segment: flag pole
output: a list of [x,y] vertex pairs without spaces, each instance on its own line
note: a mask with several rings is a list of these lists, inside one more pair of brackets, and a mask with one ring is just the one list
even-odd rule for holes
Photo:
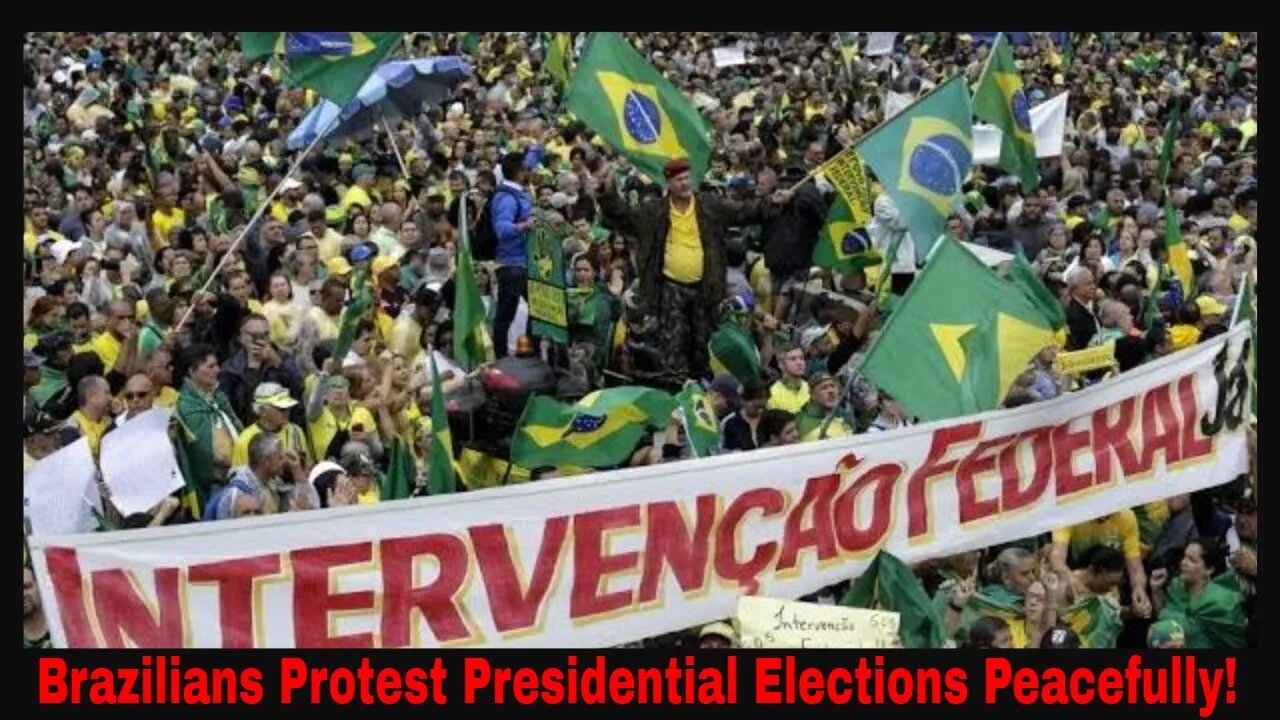
[[197,306],[195,299],[201,294],[206,292],[213,281],[232,257],[251,229],[261,218],[271,203],[281,192],[287,180],[291,178],[314,148],[321,142],[337,123],[340,115],[335,118],[324,132],[318,134],[294,162],[287,173],[266,198],[262,201],[252,217],[244,226],[232,245],[226,252],[197,292],[192,296],[193,300],[182,317],[172,330],[175,336],[186,323]]
[[396,141],[388,121],[384,112],[381,117],[383,126],[387,134],[403,176],[407,180],[410,176],[407,166]]

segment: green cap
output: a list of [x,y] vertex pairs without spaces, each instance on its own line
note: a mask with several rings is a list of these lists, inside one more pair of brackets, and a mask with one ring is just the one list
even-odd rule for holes
[[341,375],[335,375],[327,378],[325,382],[326,389],[350,389],[350,384],[347,378]]
[[325,213],[325,219],[327,224],[331,226],[339,226],[346,222],[347,216],[346,210],[340,205],[327,206]]

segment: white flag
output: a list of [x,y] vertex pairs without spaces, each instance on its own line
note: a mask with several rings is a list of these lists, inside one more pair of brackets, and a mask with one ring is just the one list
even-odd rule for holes
[[146,512],[184,484],[168,434],[171,411],[156,407],[137,416],[102,438],[100,465],[104,483],[110,488],[112,501],[124,516]]
[[[1064,135],[1068,93],[1064,92],[1031,109],[1029,113],[1036,146],[1036,154],[1038,158],[1056,157],[1061,155]],[[998,165],[1002,138],[1002,131],[994,126],[983,124],[974,124],[973,132],[974,163],[988,165]]]
[[86,438],[82,437],[77,441],[38,461],[23,476],[24,512],[29,521],[33,535],[61,535],[92,531],[98,525],[93,512],[102,508],[97,479],[97,470]]
[[871,57],[889,54],[892,53],[898,32],[872,32],[868,34],[867,46],[863,53],[866,56]]
[[884,104],[885,120],[889,120],[913,103],[915,99],[912,95],[898,92],[891,90],[887,92]]

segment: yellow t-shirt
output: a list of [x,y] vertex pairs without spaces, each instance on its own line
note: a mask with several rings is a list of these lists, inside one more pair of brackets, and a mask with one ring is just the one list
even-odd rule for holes
[[798,390],[793,391],[786,387],[782,380],[773,383],[770,389],[770,395],[766,408],[782,410],[797,415],[808,403],[810,399],[809,385],[802,381]]
[[404,359],[406,363],[412,364],[422,351],[421,344],[421,336],[423,329],[413,316],[412,312],[404,311],[395,321],[388,336],[388,346],[390,350]]
[[377,432],[377,425],[371,412],[363,406],[353,404],[351,414],[345,422],[340,422],[329,408],[325,408],[317,419],[309,424],[309,432],[314,457],[319,459],[324,457],[325,452],[335,436],[342,430],[350,430],[353,426],[362,425],[365,432],[373,434]]
[[271,342],[281,345],[288,345],[290,331],[302,310],[297,304],[287,301],[282,303],[272,300],[262,304],[262,312],[268,321]]
[[114,367],[120,352],[121,344],[110,331],[101,333],[91,340],[88,347],[92,352],[96,353],[102,361],[104,366],[104,372],[110,372]]
[[682,283],[697,283],[703,278],[703,250],[696,216],[696,201],[691,201],[684,212],[678,211],[673,204],[670,209],[670,228],[665,248],[664,259],[664,275],[670,279]]
[[335,340],[338,336],[340,328],[340,324],[341,314],[336,318],[332,318],[327,315],[321,307],[313,307],[310,311],[310,316],[316,325],[318,341]]
[[327,228],[324,237],[317,239],[317,250],[318,258],[321,262],[325,262],[341,254],[343,236],[331,228]]
[[71,419],[79,430],[82,436],[86,438],[93,455],[97,458],[102,437],[110,429],[112,418],[108,415],[104,415],[102,419],[96,423],[85,415],[81,410],[76,410],[73,414]]
[[273,201],[270,207],[270,213],[272,218],[282,223],[288,223],[288,221],[290,210],[280,201]]
[[1070,557],[1079,558],[1092,547],[1099,545],[1113,547],[1122,551],[1126,560],[1141,558],[1141,547],[1138,523],[1134,512],[1129,509],[1124,509],[1100,520],[1092,521],[1058,529],[1053,532],[1052,536],[1054,544],[1068,544]]
[[353,205],[358,205],[367,210],[372,206],[372,200],[369,195],[364,189],[357,185],[352,185],[344,194],[341,200],[341,206],[344,210],[348,210]]
[[1257,120],[1250,118],[1239,124],[1238,128],[1241,132],[1242,136],[1241,144],[1242,146],[1257,135]]
[[[232,467],[239,467],[248,465],[249,459],[249,446],[252,439],[263,432],[262,428],[255,422],[237,436],[232,453]],[[303,431],[297,425],[290,423],[284,426],[276,433],[276,437],[280,440],[284,449],[293,450],[301,455],[306,456],[310,454]]]
[[1234,212],[1227,222],[1229,227],[1238,234],[1246,232],[1249,229],[1250,225],[1249,221],[1242,215]]
[[152,227],[155,233],[152,243],[153,249],[157,251],[168,246],[169,232],[175,227],[181,227],[185,222],[185,212],[180,208],[174,207],[167,214],[156,208],[151,217]]

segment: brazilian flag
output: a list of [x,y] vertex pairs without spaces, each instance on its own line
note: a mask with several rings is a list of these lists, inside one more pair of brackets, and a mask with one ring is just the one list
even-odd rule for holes
[[1101,596],[1092,596],[1079,601],[1070,607],[1060,612],[1059,619],[1073,629],[1081,639],[1081,648],[1113,648],[1123,627],[1119,608],[1106,598]]
[[414,460],[404,439],[396,436],[392,441],[388,455],[389,459],[387,472],[379,477],[380,500],[396,500],[408,498],[412,496],[416,471]]
[[729,374],[744,384],[748,382],[761,379],[761,360],[759,351],[749,331],[736,322],[724,322],[712,334],[708,343],[710,366],[715,375]]
[[682,415],[687,436],[695,457],[705,457],[714,453],[720,441],[719,428],[714,410],[707,394],[700,384],[690,380],[676,397],[676,400]]
[[899,635],[904,648],[943,648],[946,638],[945,625],[924,589],[922,584],[909,567],[894,555],[881,550],[865,572],[855,580],[841,602],[842,606],[897,612],[900,618]]
[[355,334],[359,321],[373,304],[370,282],[367,270],[362,267],[356,274],[353,280],[354,288],[353,294],[346,304],[341,315],[338,335],[334,342],[331,355],[339,364],[345,359],[355,339]]
[[282,57],[288,68],[287,80],[290,85],[312,89],[322,96],[340,106],[344,106],[352,100],[380,62],[387,56],[403,36],[403,32],[241,32],[240,36],[243,53],[247,59],[270,56]]
[[[953,637],[958,644],[966,640],[971,626],[980,618],[986,616],[998,617],[1006,622],[1010,632],[1010,643],[1012,648],[1021,649],[1027,646],[1027,634],[1022,597],[1010,591],[1001,585],[989,585],[974,593],[966,604],[960,618],[960,622]],[[945,617],[946,604],[951,602],[955,587],[955,581],[947,581],[939,589],[932,603],[939,617]]]
[[545,396],[533,396],[527,404],[512,442],[511,460],[518,465],[529,468],[572,466],[598,468],[621,465],[628,459],[648,429],[665,426],[677,404],[668,393],[644,387],[625,386],[592,392],[574,405],[567,405]]
[[568,32],[556,32],[552,33],[543,33],[544,55],[543,66],[547,73],[557,80],[562,90],[568,85],[570,80],[572,47],[572,34]]
[[1052,342],[1054,326],[1061,315],[1049,312],[1015,281],[1003,279],[954,239],[945,238],[894,310],[860,367],[863,374],[881,390],[890,393],[918,419],[934,420],[976,413],[999,407],[1012,384],[1031,358]]
[[957,198],[972,166],[972,114],[969,93],[962,74],[957,74],[868,134],[857,144],[857,152],[876,175],[882,188],[893,200],[913,239],[919,257],[926,257],[943,231],[947,217],[954,211]]
[[432,433],[428,473],[428,493],[432,495],[452,493],[456,491],[456,482],[454,468],[452,439],[441,381],[433,353],[431,361],[432,387],[431,412]]
[[694,186],[700,184],[706,172],[711,154],[706,124],[691,103],[616,32],[600,32],[593,35],[573,77],[566,96],[565,108],[602,137],[644,174],[659,184],[665,184],[664,166],[671,160],[684,159],[689,162]]
[[973,110],[975,115],[999,128],[1002,132],[1000,167],[1020,177],[1023,190],[1030,193],[1039,183],[1034,135],[1029,114],[1030,105],[1023,89],[1023,83],[1004,33],[997,33],[997,38],[991,50],[986,67],[978,83],[973,99]]
[[813,265],[842,272],[879,265],[882,261],[880,254],[873,247],[864,225],[858,223],[850,206],[842,197],[837,196],[829,209],[823,228],[815,245],[811,261]]

